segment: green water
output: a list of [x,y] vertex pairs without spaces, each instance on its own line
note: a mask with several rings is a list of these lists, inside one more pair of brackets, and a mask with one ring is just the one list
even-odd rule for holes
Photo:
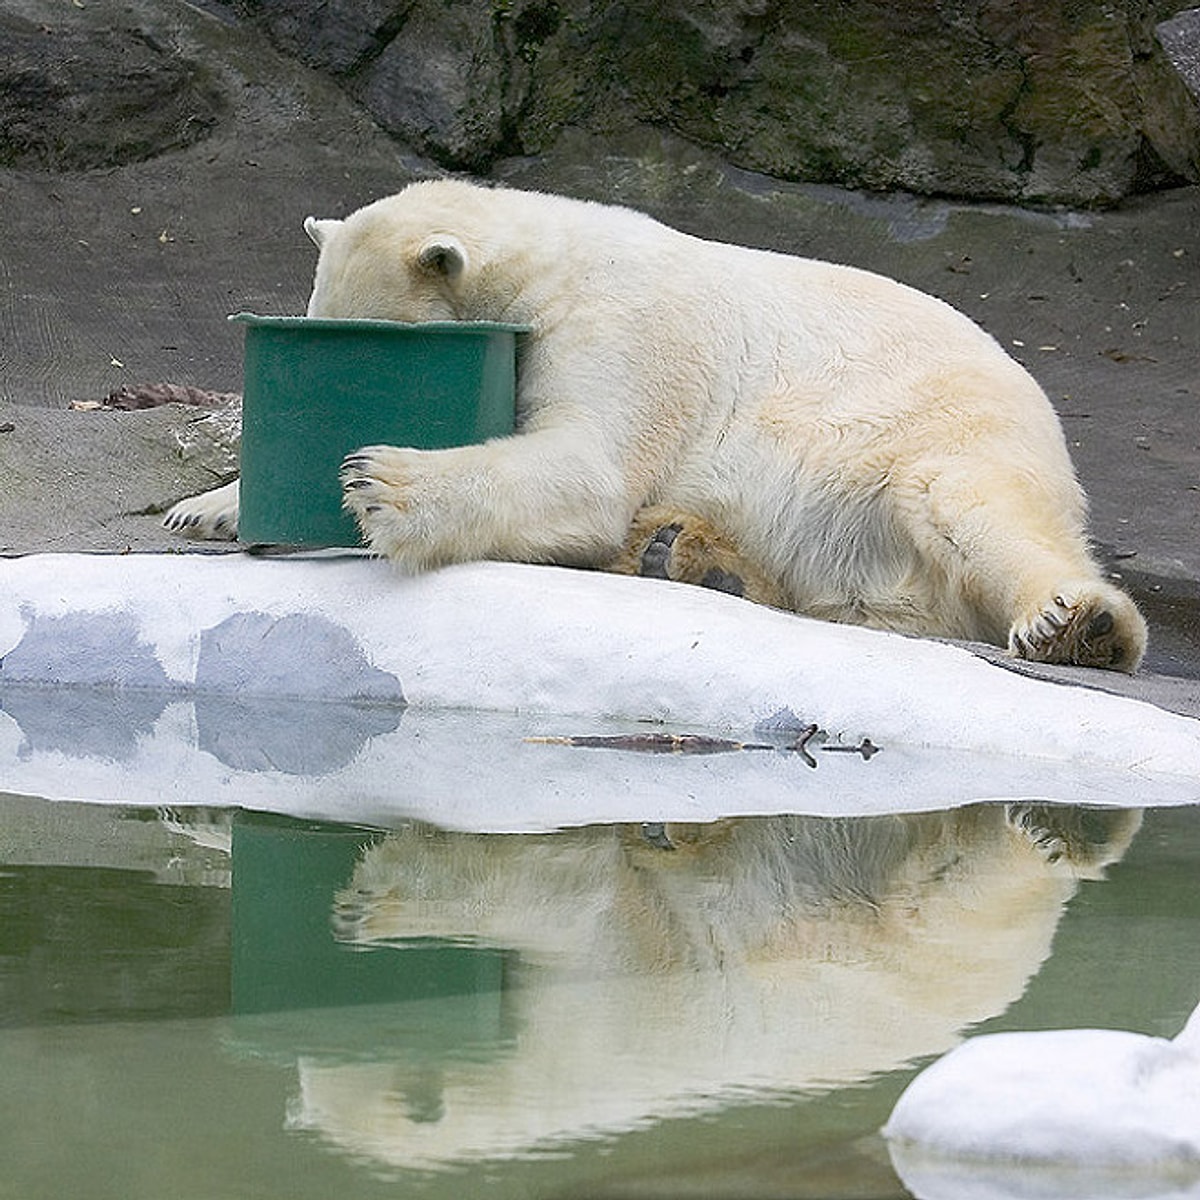
[[548,835],[479,835],[415,826],[359,829],[200,809],[162,813],[0,795],[0,1197],[16,1200],[209,1200],[408,1197],[904,1197],[878,1130],[903,1086],[918,1068],[972,1031],[1099,1024],[1173,1036],[1200,996],[1200,809],[1105,814],[978,807],[949,814],[843,820],[766,817],[683,827],[600,826]]

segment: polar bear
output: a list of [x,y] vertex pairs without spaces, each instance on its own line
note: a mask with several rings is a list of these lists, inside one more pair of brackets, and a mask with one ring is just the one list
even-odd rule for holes
[[[528,324],[518,365],[518,433],[478,445],[434,451],[371,445],[348,456],[341,469],[344,498],[371,548],[412,572],[475,558],[593,566],[708,582],[811,616],[915,634],[994,642],[1027,659],[1134,670],[1145,649],[1146,627],[1132,600],[1104,580],[1085,539],[1086,507],[1054,409],[1031,376],[968,318],[934,297],[861,269],[697,239],[629,209],[442,178],[416,183],[343,219],[305,221],[320,254],[307,315],[403,321],[486,320]],[[179,505],[166,520],[202,534],[235,527],[235,490]]]

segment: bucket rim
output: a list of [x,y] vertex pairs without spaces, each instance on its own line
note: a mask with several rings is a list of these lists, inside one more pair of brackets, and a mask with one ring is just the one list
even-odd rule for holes
[[459,333],[466,332],[523,334],[533,332],[531,325],[486,321],[456,321],[402,322],[371,318],[317,318],[295,315],[263,315],[243,311],[228,315],[227,321],[253,327],[323,330],[358,330],[384,332]]

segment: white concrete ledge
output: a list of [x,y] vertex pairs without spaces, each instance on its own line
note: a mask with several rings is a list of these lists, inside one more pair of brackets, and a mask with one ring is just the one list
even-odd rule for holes
[[[1021,677],[952,646],[806,620],[701,589],[555,568],[485,562],[408,579],[363,556],[289,558],[185,555],[38,555],[0,563],[0,769],[0,789],[137,803],[230,803],[321,815],[368,818],[401,810],[471,827],[536,828],[588,820],[693,818],[737,812],[855,813],[940,808],[981,799],[1028,797],[1132,807],[1200,801],[1200,722],[1122,697]],[[827,744],[855,745],[864,736],[885,750],[873,758],[817,751],[815,771],[797,754],[756,751],[696,757],[529,744],[525,735],[613,731],[632,722],[753,740],[815,722]]]

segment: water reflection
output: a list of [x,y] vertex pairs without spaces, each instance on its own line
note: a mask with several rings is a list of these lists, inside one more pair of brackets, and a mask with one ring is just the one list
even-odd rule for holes
[[289,1121],[360,1157],[406,1167],[503,1157],[744,1099],[852,1084],[952,1046],[964,1028],[999,1012],[1017,998],[1046,956],[1064,905],[1078,884],[1121,856],[1140,823],[1140,813],[993,804],[934,814],[844,820],[796,817],[742,818],[701,825],[591,827],[544,836],[457,834],[414,824],[365,847],[332,908],[333,931],[343,946],[393,952],[431,938],[506,952],[504,1044],[494,1054],[437,1061],[397,1046],[364,1063],[333,1054],[303,1054]]
[[217,694],[195,700],[196,747],[237,772],[273,771],[292,776],[318,776],[335,772],[349,765],[372,738],[395,732],[405,712],[401,707],[345,703],[329,706],[325,721],[309,724],[296,722],[294,705],[258,700],[248,703],[240,699]]
[[395,1195],[457,1196],[504,1173],[508,1196],[604,1195],[615,1164],[640,1187],[742,1196],[769,1177],[816,1162],[871,1164],[877,1194],[900,1194],[876,1134],[915,1062],[946,1050],[974,1024],[1010,1008],[1021,1027],[1094,1021],[1097,996],[1119,1025],[1143,1028],[1147,1012],[1174,1032],[1176,994],[1194,1002],[1196,820],[1188,812],[1154,813],[1114,878],[1065,909],[1078,888],[1125,854],[1141,821],[1140,813],[1030,805],[975,805],[948,812],[873,818],[746,817],[701,824],[605,824],[548,834],[477,834],[412,823],[384,831],[213,809],[137,810],[2,797],[0,803],[0,1152],[14,1195],[80,1195],[100,1161],[123,1197],[150,1195],[133,1177],[184,1129],[201,1129],[184,1196],[242,1195],[228,1180],[256,1178],[261,1196]]
[[[602,719],[405,707],[395,684],[349,655],[322,668],[344,691],[351,680],[362,694],[355,702],[298,701],[254,692],[236,672],[258,668],[243,642],[259,626],[239,627],[204,658],[203,678],[223,685],[210,691],[40,686],[9,680],[9,654],[0,699],[0,787],[26,795],[148,806],[197,804],[388,825],[406,816],[464,830],[546,832],[562,826],[656,819],[694,820],[793,812],[831,816],[921,811],[975,802],[981,797],[1048,796],[1077,805],[1125,807],[1133,790],[1144,807],[1197,802],[1197,780],[1084,762],[1022,756],[1018,740],[1009,754],[982,755],[915,742],[885,742],[871,729],[820,730],[806,741],[812,722],[800,711],[784,707],[733,737],[717,734],[726,749],[746,741],[764,749],[722,753],[647,753],[647,726]],[[712,737],[714,730],[684,729],[671,732]],[[614,737],[634,744],[628,750],[614,750]],[[31,673],[41,660],[15,664]]]
[[153,692],[133,690],[60,689],[49,695],[43,690],[9,687],[0,696],[0,710],[13,718],[22,734],[15,753],[22,760],[36,755],[60,754],[70,758],[110,760],[119,763],[130,763],[136,758],[139,743],[151,734],[166,705],[162,697]]

